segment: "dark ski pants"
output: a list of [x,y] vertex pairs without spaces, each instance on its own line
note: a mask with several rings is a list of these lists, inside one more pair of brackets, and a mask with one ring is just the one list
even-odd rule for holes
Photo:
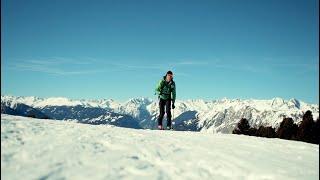
[[164,100],[160,98],[159,102],[160,110],[160,114],[158,118],[158,125],[162,125],[162,121],[165,113],[165,109],[166,109],[167,117],[167,127],[170,126],[171,126],[171,99],[165,100]]

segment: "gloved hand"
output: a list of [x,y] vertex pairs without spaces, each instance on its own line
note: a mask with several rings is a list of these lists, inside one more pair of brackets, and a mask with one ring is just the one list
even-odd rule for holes
[[160,92],[159,98],[164,99],[162,92],[161,94]]
[[173,103],[172,105],[172,109],[175,109],[175,105]]

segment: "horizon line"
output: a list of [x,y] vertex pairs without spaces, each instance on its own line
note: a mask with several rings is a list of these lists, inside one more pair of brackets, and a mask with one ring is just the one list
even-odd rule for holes
[[[155,98],[145,97],[138,97],[130,98],[124,101],[115,100],[114,98],[109,97],[97,99],[98,98],[72,98],[64,96],[52,96],[48,97],[32,96],[15,95],[9,94],[1,94],[1,97],[7,96],[12,97],[25,97],[23,98],[31,97],[35,97],[40,99],[59,98],[64,98],[73,101],[79,100],[79,101],[83,100],[87,101],[100,100],[104,100],[109,99],[120,103],[125,102],[136,99],[149,99],[153,100]],[[293,99],[311,105],[318,105],[319,107],[319,104],[313,103],[308,103],[304,101],[297,98],[289,98],[289,99],[278,97],[274,97],[270,99],[260,99],[248,98],[250,99],[242,98],[233,98],[224,97],[220,98],[208,100],[198,98],[196,99],[185,99],[175,100],[178,101],[192,101],[201,100],[205,102],[217,101],[230,100],[251,101],[249,100],[262,101],[268,101],[278,99],[289,101]]]

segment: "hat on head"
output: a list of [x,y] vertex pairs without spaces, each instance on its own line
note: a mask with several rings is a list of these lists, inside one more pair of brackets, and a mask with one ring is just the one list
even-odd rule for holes
[[169,71],[165,74],[171,74],[172,75],[173,74],[172,71]]

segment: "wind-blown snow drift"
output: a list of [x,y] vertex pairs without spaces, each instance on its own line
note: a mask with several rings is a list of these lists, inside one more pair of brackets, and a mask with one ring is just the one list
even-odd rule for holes
[[94,126],[72,122],[48,120],[41,120],[1,114],[1,179],[91,179],[250,179],[254,180],[261,179],[319,179],[319,146],[307,143],[277,139],[271,139],[229,134],[209,134],[198,132],[164,131],[150,130],[140,130],[116,127],[108,125]]

